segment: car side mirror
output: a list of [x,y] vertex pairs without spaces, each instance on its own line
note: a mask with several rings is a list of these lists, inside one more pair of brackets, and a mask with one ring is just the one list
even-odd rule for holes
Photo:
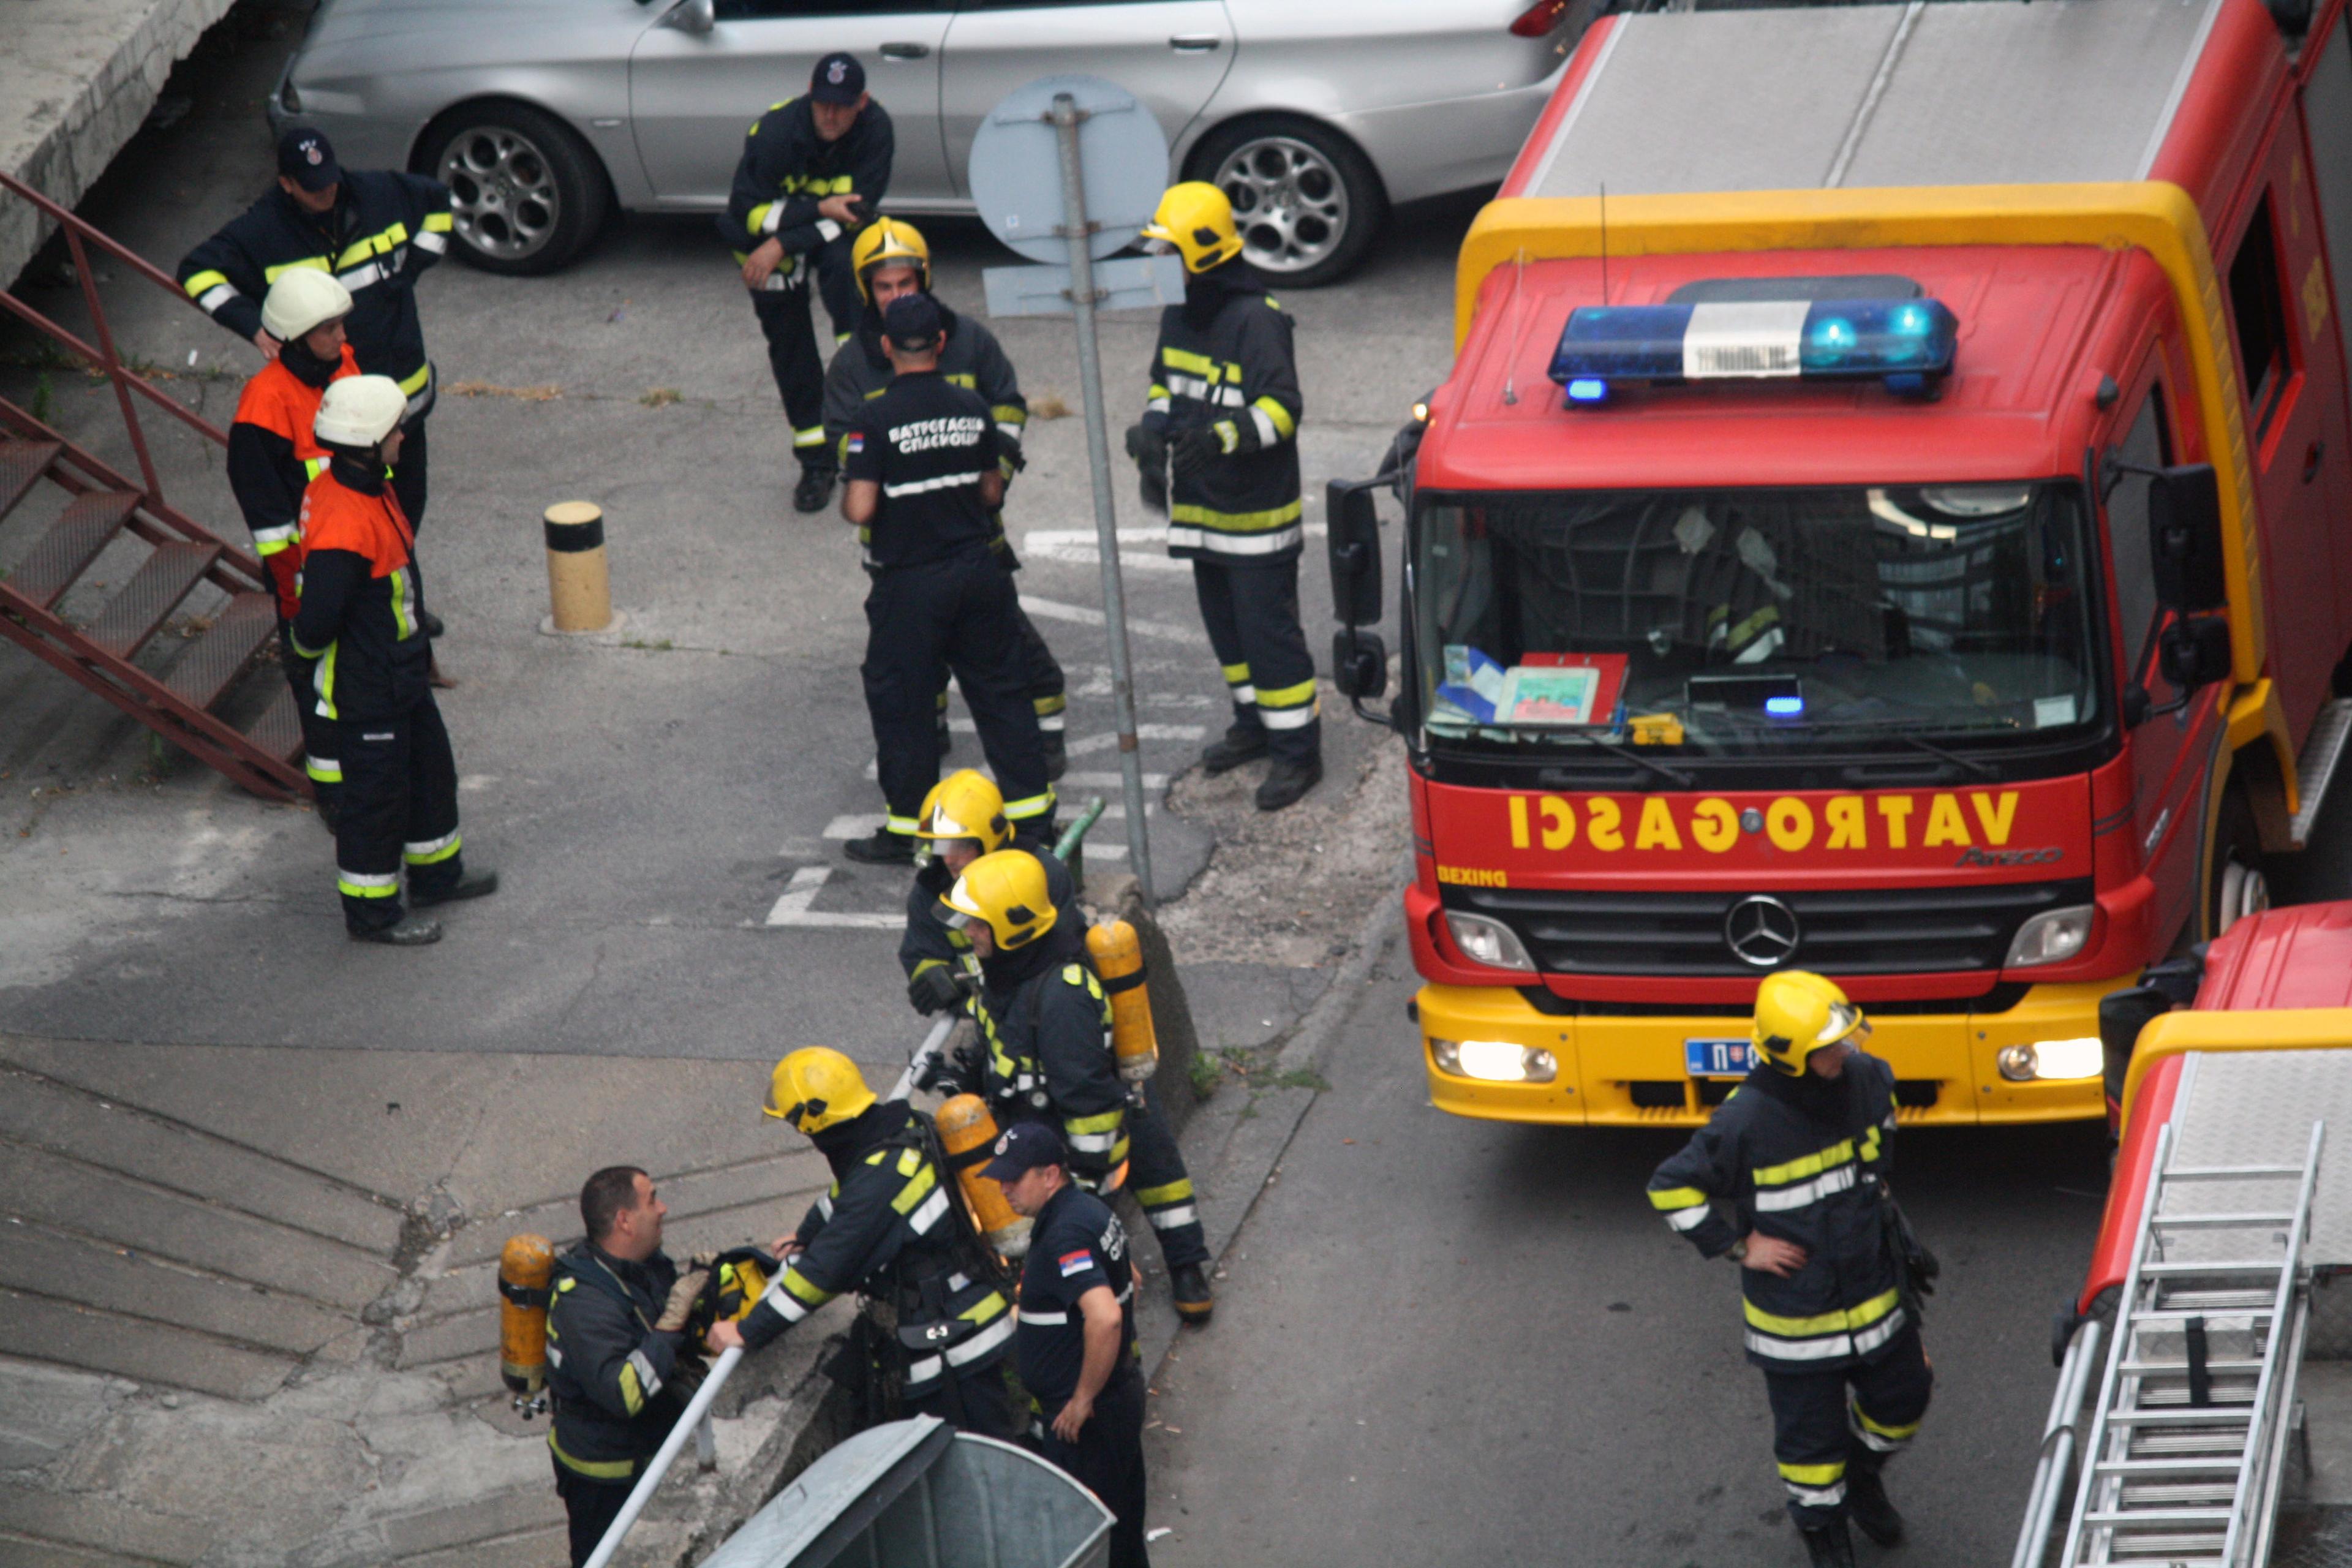
[[1336,618],[1348,626],[1377,626],[1382,618],[1383,600],[1379,521],[1370,482],[1333,480],[1327,487],[1328,549]]
[[681,0],[660,18],[657,25],[698,36],[709,35],[716,26],[715,0]]
[[2159,648],[2159,668],[2166,681],[2184,692],[2211,684],[2230,675],[2232,666],[2230,629],[2225,618],[2216,616],[2197,616],[2173,622],[2162,634]]
[[2152,475],[2148,497],[2150,557],[2158,599],[2183,617],[2221,608],[2227,601],[2221,510],[2217,477],[2210,464],[2167,468]]
[[1383,640],[1378,633],[1349,626],[1334,633],[1331,665],[1333,685],[1339,693],[1354,701],[1375,700],[1386,694],[1387,654]]

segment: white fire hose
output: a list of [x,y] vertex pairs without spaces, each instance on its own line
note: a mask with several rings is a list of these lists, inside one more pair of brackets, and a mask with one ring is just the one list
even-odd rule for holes
[[[624,1505],[588,1561],[585,1568],[606,1568],[658,1485],[690,1437],[698,1437],[708,1420],[709,1408],[745,1353],[740,1347],[723,1351],[659,1449],[646,1466]],[[936,1058],[951,1032],[958,1015],[950,1011],[935,1025],[888,1095],[887,1100],[904,1100],[911,1094],[915,1079],[929,1058]]]

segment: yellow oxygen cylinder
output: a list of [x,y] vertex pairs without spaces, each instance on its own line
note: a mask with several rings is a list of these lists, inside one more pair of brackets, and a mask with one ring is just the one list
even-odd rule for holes
[[999,1184],[980,1174],[1000,1131],[985,1101],[976,1095],[961,1094],[945,1100],[934,1116],[940,1142],[975,1224],[987,1243],[1008,1259],[1023,1257],[1028,1248],[1032,1221],[1013,1212]]
[[500,1303],[500,1353],[502,1379],[517,1396],[537,1395],[544,1385],[546,1371],[546,1323],[554,1253],[547,1237],[522,1233],[510,1237],[502,1249],[498,1283]]
[[1112,1005],[1114,1049],[1121,1079],[1129,1083],[1143,1083],[1155,1074],[1159,1059],[1156,1033],[1150,1005],[1144,963],[1137,933],[1130,922],[1118,920],[1088,928],[1085,941]]

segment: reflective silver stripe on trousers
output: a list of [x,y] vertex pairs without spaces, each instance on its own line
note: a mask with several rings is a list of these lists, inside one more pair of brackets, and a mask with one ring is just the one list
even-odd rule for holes
[[1014,1328],[1013,1315],[1007,1314],[962,1342],[949,1349],[945,1353],[947,1363],[951,1367],[964,1365],[1001,1345],[1010,1339]]
[[456,831],[431,840],[404,843],[404,853],[410,857],[426,856],[446,848],[457,842],[459,836]]
[[1197,1222],[1197,1210],[1195,1205],[1186,1204],[1167,1209],[1147,1212],[1150,1225],[1156,1229],[1171,1229]]
[[1826,1489],[1813,1489],[1785,1481],[1784,1485],[1790,1498],[1801,1505],[1815,1507],[1834,1507],[1843,1503],[1846,1493],[1845,1482],[1840,1481]]
[[1769,1358],[1798,1363],[1832,1359],[1846,1355],[1865,1354],[1884,1344],[1901,1331],[1906,1321],[1903,1310],[1897,1307],[1878,1322],[1850,1334],[1842,1332],[1808,1340],[1790,1340],[1762,1333],[1751,1328],[1746,1331],[1745,1339],[1748,1349]]
[[644,1399],[650,1400],[658,1393],[663,1384],[661,1379],[654,1370],[649,1360],[641,1350],[632,1350],[626,1359],[628,1363],[636,1369],[640,1390]]
[[1811,1180],[1777,1188],[1759,1189],[1754,1195],[1753,1207],[1757,1212],[1782,1212],[1801,1208],[1836,1194],[1852,1189],[1856,1184],[1858,1173],[1855,1165],[1846,1164],[1829,1171]]
[[1315,721],[1319,712],[1319,698],[1318,702],[1297,709],[1269,709],[1260,704],[1257,710],[1260,722],[1266,728],[1276,730],[1303,728]]
[[976,470],[969,473],[943,476],[894,485],[885,485],[883,494],[894,498],[907,495],[934,491],[980,483],[982,474]]
[[1273,554],[1298,545],[1303,541],[1303,528],[1296,522],[1265,532],[1244,533],[1229,532],[1192,524],[1171,524],[1168,532],[1168,546],[1172,550],[1188,548],[1236,555]]

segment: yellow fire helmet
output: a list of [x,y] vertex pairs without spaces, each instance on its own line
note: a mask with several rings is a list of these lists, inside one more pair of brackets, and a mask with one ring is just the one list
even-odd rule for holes
[[1202,273],[1232,258],[1243,249],[1230,201],[1222,189],[1207,182],[1188,180],[1167,188],[1150,222],[1140,230],[1142,237],[1163,241],[1176,247],[1188,272]]
[[1003,800],[998,786],[976,770],[966,768],[950,774],[929,791],[919,812],[915,836],[925,840],[971,840],[978,843],[982,855],[992,854],[1011,843],[1013,833],[1003,812]]
[[871,303],[871,273],[886,265],[911,265],[918,273],[919,288],[928,291],[931,286],[930,261],[927,240],[911,224],[886,216],[878,218],[861,231],[854,243],[852,254],[853,270],[861,297]]
[[998,950],[1009,952],[1027,945],[1053,929],[1056,919],[1042,865],[1032,854],[1017,849],[999,849],[972,861],[940,901],[950,913],[950,923],[959,929],[976,920],[988,925]]
[[1801,1076],[1812,1052],[1850,1039],[1858,1046],[1869,1036],[1869,1026],[1861,1010],[1847,999],[1840,987],[1820,973],[1790,970],[1768,976],[1759,986],[1752,1030],[1753,1046],[1776,1070],[1791,1077]]
[[820,1047],[801,1048],[784,1057],[774,1068],[763,1106],[764,1114],[788,1121],[802,1132],[812,1135],[862,1114],[877,1102],[856,1066],[840,1051]]

